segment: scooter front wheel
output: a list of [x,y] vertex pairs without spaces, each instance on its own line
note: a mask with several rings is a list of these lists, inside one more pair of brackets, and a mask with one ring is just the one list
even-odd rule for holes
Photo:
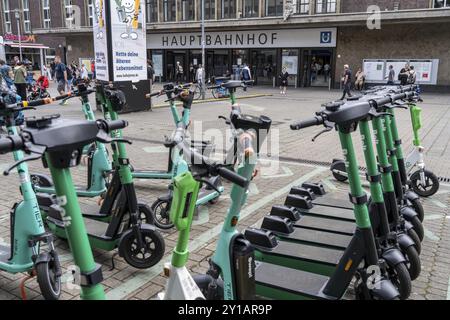
[[140,228],[140,234],[144,247],[140,247],[136,238],[135,234],[132,229],[129,230],[123,235],[119,244],[119,251],[126,262],[130,265],[138,269],[146,269],[152,267],[162,259],[165,251],[165,247],[164,240],[159,232],[150,229]]
[[169,201],[165,199],[159,199],[153,203],[151,207],[151,211],[153,219],[154,225],[159,228],[164,230],[168,230],[174,227],[174,224],[170,221],[170,217],[171,201]]
[[391,281],[397,289],[399,293],[400,300],[406,300],[410,296],[411,292],[411,278],[408,269],[404,263],[399,263],[396,265],[388,268],[389,277]]
[[54,260],[49,260],[51,261],[41,262],[36,265],[37,280],[42,294],[45,300],[58,300],[60,296],[61,292],[61,277],[56,273],[57,267]]
[[432,172],[428,170],[424,170],[425,180],[425,185],[422,184],[420,176],[420,171],[415,171],[410,178],[412,190],[418,195],[422,197],[429,197],[433,195],[438,191],[439,187],[439,180],[437,176]]
[[334,162],[333,162],[330,168],[331,171],[333,176],[336,180],[340,182],[344,182],[348,180],[348,176],[346,174],[346,167],[344,161],[336,161]]

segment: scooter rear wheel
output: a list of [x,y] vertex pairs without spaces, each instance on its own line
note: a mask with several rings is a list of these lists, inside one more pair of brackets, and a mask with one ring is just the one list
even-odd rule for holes
[[153,203],[151,207],[151,211],[153,219],[154,225],[159,228],[163,230],[168,230],[174,227],[174,225],[170,220],[170,214],[171,202],[164,199],[159,199]]
[[422,197],[429,197],[433,195],[438,191],[439,187],[439,180],[437,176],[432,172],[428,170],[424,170],[425,178],[426,185],[424,187],[421,183],[420,175],[420,171],[416,171],[412,174],[410,178],[411,186],[414,192],[418,195]]
[[128,264],[138,269],[146,269],[152,267],[162,259],[165,251],[165,247],[164,240],[160,233],[154,230],[144,229],[140,229],[141,236],[144,243],[145,248],[139,248],[137,240],[133,231],[131,230],[124,234],[119,244],[119,252],[121,252],[124,259]]
[[45,300],[58,300],[60,296],[61,292],[61,277],[56,275],[55,270],[56,266],[54,265],[56,261],[52,260],[47,262],[41,262],[36,265],[37,281],[39,285],[42,294]]
[[416,232],[421,242],[423,241],[424,237],[424,229],[423,225],[418,216],[414,216],[411,220],[408,220],[413,226],[414,231]]
[[404,253],[404,255],[407,261],[406,264],[410,277],[411,281],[417,279],[421,272],[421,263],[419,255],[416,250],[414,246],[410,246]]

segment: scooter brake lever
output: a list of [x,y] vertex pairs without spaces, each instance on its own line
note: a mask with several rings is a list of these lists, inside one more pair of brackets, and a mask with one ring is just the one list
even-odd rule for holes
[[330,131],[334,128],[331,124],[330,122],[326,121],[324,123],[325,129],[321,131],[316,135],[312,138],[312,142],[315,142],[319,136]]
[[221,193],[219,189],[210,182],[207,180],[202,178],[200,179],[196,180],[202,183],[204,183],[210,187],[215,191],[219,193]]
[[130,145],[132,144],[132,141],[122,138],[111,138],[106,132],[102,131],[97,135],[97,139],[96,140],[102,143],[112,143],[119,142],[126,143]]
[[379,112],[375,110],[373,110],[369,112],[369,116],[370,114],[371,116],[376,118],[384,116],[389,116],[393,117],[394,116],[390,113],[386,112]]
[[33,145],[28,148],[27,152],[34,154],[34,155],[28,157],[24,157],[24,158],[14,163],[4,170],[3,175],[8,176],[13,169],[17,167],[21,164],[27,162],[36,160],[40,159],[45,152],[46,148],[45,146],[41,146]]

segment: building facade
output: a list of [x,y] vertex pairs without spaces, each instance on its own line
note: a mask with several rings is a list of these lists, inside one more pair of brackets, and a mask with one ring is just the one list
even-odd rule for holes
[[[423,84],[435,89],[450,89],[450,0],[213,0],[204,0],[206,36],[206,70],[208,76],[230,75],[235,78],[244,64],[249,65],[258,84],[276,84],[282,68],[286,67],[291,77],[290,85],[300,86],[339,86],[344,63],[349,64],[353,70],[364,67],[369,81],[384,82],[384,74],[388,65],[393,64],[396,68],[406,62],[417,65],[422,75]],[[13,11],[16,7],[23,9],[21,22],[23,33],[31,36],[34,41],[45,46],[45,57],[49,62],[56,53],[69,61],[93,57],[93,44],[92,27],[95,11],[95,0],[0,0],[1,9],[0,26],[1,35],[17,35],[16,21]],[[177,61],[183,68],[185,80],[192,80],[196,69],[201,62],[201,0],[145,0],[146,6],[148,55],[155,65],[156,73],[163,81],[175,79]],[[9,49],[10,53],[14,52],[16,46]],[[378,14],[371,11],[380,9]]]

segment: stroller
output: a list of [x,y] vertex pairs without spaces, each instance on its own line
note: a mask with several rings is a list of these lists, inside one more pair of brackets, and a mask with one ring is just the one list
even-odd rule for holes
[[30,92],[27,98],[28,101],[32,101],[36,100],[50,97],[50,95],[47,90],[49,86],[49,81],[47,77],[45,76],[40,76],[36,82],[31,87],[29,91],[31,91]]

